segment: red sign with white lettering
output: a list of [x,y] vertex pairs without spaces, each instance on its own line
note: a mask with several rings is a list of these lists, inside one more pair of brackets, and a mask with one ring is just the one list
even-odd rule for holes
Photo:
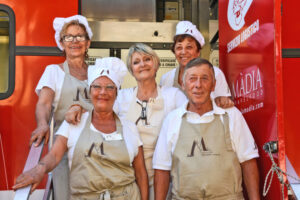
[[[277,140],[277,118],[275,66],[274,39],[274,5],[273,0],[219,0],[219,38],[220,60],[220,68],[224,71],[232,93],[236,107],[242,112],[249,126],[259,148],[260,158],[258,159],[260,174],[260,180],[261,192],[265,178],[271,166],[271,162],[269,157],[262,149],[263,144],[270,141]],[[277,177],[274,176],[270,190],[264,199],[277,200],[282,196],[280,193],[280,186]],[[276,162],[278,157],[274,154]]]

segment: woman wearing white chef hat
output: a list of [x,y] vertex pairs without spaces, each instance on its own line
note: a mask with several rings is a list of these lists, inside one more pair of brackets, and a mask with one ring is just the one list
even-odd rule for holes
[[[53,22],[53,27],[55,31],[55,40],[58,47],[62,51],[66,58],[64,63],[48,65],[45,70],[36,88],[36,92],[39,96],[36,108],[36,113],[37,127],[32,133],[30,144],[34,142],[37,147],[45,136],[47,144],[49,136],[49,128],[48,124],[52,106],[54,109],[54,114],[55,124],[54,131],[56,131],[64,119],[64,115],[66,111],[76,100],[83,99],[88,99],[87,86],[87,70],[88,66],[85,61],[92,36],[92,32],[85,17],[80,15],[77,15],[65,18],[55,18]],[[69,173],[66,155],[61,163],[54,172],[53,180],[54,182],[54,191],[55,199],[69,199],[69,188],[68,184],[69,178]]]
[[[186,65],[189,61],[200,56],[201,52],[201,48],[205,45],[204,37],[194,24],[189,21],[182,21],[177,24],[175,36],[174,35],[172,50],[179,64],[179,66],[163,75],[160,82],[160,86],[176,87],[181,89],[182,83],[183,72]],[[212,94],[212,96],[215,100],[217,105],[224,108],[231,107],[234,105],[230,98],[231,94],[223,72],[217,67],[214,67],[216,81],[216,85],[215,90]]]
[[118,90],[127,71],[125,64],[119,58],[107,57],[109,58],[97,59],[95,65],[89,67],[88,72],[88,82],[93,110],[83,114],[80,122],[76,125],[72,125],[64,121],[56,133],[57,138],[50,152],[41,160],[39,164],[32,169],[24,173],[17,178],[14,189],[32,184],[34,190],[42,179],[44,174],[52,170],[62,158],[65,151],[68,151],[68,155],[70,172],[70,199],[102,199],[106,200],[113,199],[125,200],[130,199],[138,200],[141,199],[145,200],[148,199],[148,178],[144,162],[142,144],[136,126],[131,122],[120,118],[113,112],[113,106],[118,94]]

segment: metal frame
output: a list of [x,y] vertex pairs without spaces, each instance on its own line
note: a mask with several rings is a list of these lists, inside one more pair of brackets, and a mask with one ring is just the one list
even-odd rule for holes
[[6,5],[0,4],[0,10],[5,12],[8,14],[9,20],[9,61],[8,80],[8,88],[7,92],[3,93],[0,93],[0,100],[3,99],[5,99],[12,95],[13,92],[15,88],[15,45],[16,47],[15,38],[15,15],[12,9]]

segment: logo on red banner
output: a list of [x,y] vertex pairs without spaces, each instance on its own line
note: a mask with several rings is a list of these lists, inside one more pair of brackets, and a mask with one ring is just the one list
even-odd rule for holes
[[244,19],[251,4],[252,4],[253,0],[229,0],[227,12],[227,18],[230,26],[233,30],[237,31],[241,29],[244,25],[245,24],[245,20]]
[[262,74],[257,66],[256,65],[247,68],[242,71],[238,76],[232,85],[233,96],[234,96],[235,101],[235,105],[239,107],[242,113],[246,113],[259,109],[263,107],[264,94],[264,90],[263,79]]

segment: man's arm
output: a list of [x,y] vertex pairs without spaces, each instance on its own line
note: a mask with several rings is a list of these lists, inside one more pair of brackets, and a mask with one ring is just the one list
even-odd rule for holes
[[243,176],[243,180],[245,184],[249,199],[252,200],[258,200],[260,199],[259,190],[259,174],[256,159],[252,159],[241,163],[241,164]]
[[53,90],[47,87],[43,87],[41,91],[40,92],[38,101],[36,107],[35,115],[36,115],[37,128],[32,132],[32,135],[30,139],[30,145],[34,142],[36,141],[35,146],[38,146],[44,137],[45,137],[45,144],[47,144],[49,137],[49,126],[48,124],[51,112],[52,103],[54,99],[55,94]]
[[170,177],[170,171],[168,170],[163,170],[155,169],[154,182],[155,199],[158,200],[165,200],[167,196],[169,187]]

